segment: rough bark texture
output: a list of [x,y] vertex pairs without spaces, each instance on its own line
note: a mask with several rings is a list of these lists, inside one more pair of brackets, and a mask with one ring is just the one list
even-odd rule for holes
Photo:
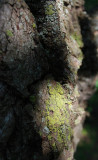
[[[85,87],[89,81],[93,88],[92,78],[95,79],[96,72],[91,79],[86,79],[84,75],[85,68],[80,68],[80,75],[79,73],[80,80],[78,80],[77,72],[81,65],[83,57],[82,49],[83,45],[79,20],[84,23],[85,19],[89,20],[84,11],[84,2],[79,0],[32,0],[28,1],[18,0],[0,0],[0,160],[67,160],[72,160],[75,151],[80,138],[82,127],[86,114],[84,110],[85,106],[85,100],[83,99],[83,95],[87,96],[88,93],[85,91]],[[87,63],[90,73],[93,71],[89,67],[88,61]],[[83,85],[83,76],[86,83]],[[83,67],[87,64],[84,61]],[[94,62],[97,61],[95,57]],[[78,86],[80,91],[78,93]],[[90,91],[91,94],[92,89]],[[87,102],[88,97],[86,99]]]

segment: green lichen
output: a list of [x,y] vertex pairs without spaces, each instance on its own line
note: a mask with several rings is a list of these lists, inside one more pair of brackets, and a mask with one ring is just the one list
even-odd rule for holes
[[34,27],[32,28],[36,28],[36,24],[34,22],[32,26]]
[[13,35],[12,31],[11,30],[7,30],[6,33],[8,37],[12,37]]
[[77,57],[80,64],[77,71],[77,73],[80,68],[82,64],[83,58],[84,58],[82,50],[80,48],[80,52],[78,56]]
[[84,57],[83,56],[83,52],[81,51],[78,57],[78,60],[82,62],[82,61]]
[[49,5],[45,10],[45,14],[48,15],[53,15],[54,14],[53,5]]
[[42,136],[42,132],[40,131],[39,130],[39,135]]
[[54,146],[52,147],[55,147],[55,143],[51,144]]
[[[64,147],[68,147],[68,145],[71,139],[72,131],[70,127],[70,123],[69,121],[70,117],[69,110],[68,106],[71,105],[71,101],[67,99],[65,99],[64,92],[64,90],[60,84],[61,83],[57,83],[54,85],[49,85],[49,81],[48,83],[48,87],[49,97],[46,101],[46,111],[43,113],[45,117],[46,121],[46,123],[50,131],[50,133],[48,135],[48,139],[50,144],[54,150],[57,150],[58,147],[60,150]],[[53,141],[54,143],[52,143]],[[53,144],[55,143],[55,145]]]
[[81,35],[80,35],[75,32],[70,36],[74,39],[74,41],[75,39],[78,44],[81,49],[83,47],[83,43],[82,40]]

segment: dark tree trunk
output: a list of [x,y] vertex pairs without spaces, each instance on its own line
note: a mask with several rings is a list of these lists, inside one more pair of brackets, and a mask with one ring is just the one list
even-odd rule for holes
[[[84,76],[84,69],[79,69],[82,74],[79,74],[80,79],[79,81],[77,72],[81,65],[83,57],[82,48],[83,48],[83,44],[79,22],[79,18],[83,21],[86,17],[83,6],[85,2],[78,0],[71,1],[67,0],[32,0],[28,1],[18,0],[0,0],[0,160],[67,160],[72,160],[75,151],[80,138],[82,127],[86,114],[84,110],[85,106],[85,102],[83,96],[88,94],[84,89],[87,84],[83,85],[84,92],[81,91],[82,85],[81,81]],[[93,84],[90,78],[90,82],[93,88],[95,80]],[[93,89],[89,90],[91,94]],[[93,77],[95,79],[96,72]],[[80,91],[78,93],[78,86]]]

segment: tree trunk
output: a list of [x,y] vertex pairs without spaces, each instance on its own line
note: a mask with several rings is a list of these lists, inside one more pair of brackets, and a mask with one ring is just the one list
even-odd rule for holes
[[[88,18],[84,11],[84,2],[79,0],[32,0],[28,1],[18,0],[0,0],[0,160],[67,160],[72,160],[75,151],[80,138],[82,128],[86,113],[84,110],[85,106],[84,94],[89,94],[85,90],[85,86],[87,83],[84,72],[86,70],[82,67],[80,70],[79,75],[77,73],[81,65],[83,57],[82,48],[83,48],[83,44],[79,20],[80,19],[81,24],[87,18]],[[91,86],[90,93],[92,92],[95,82],[96,72],[93,77],[94,83],[89,79]],[[82,83],[83,76],[85,80],[85,85]],[[82,65],[85,66],[85,60]],[[87,96],[86,101],[89,100]]]

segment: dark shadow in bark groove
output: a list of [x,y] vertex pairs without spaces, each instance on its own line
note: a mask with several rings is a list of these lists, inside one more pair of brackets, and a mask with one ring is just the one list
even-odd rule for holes
[[91,29],[91,22],[89,18],[87,17],[86,17],[82,19],[79,19],[80,23],[81,31],[83,40],[84,46],[82,50],[84,55],[84,60],[83,58],[82,66],[80,68],[78,72],[80,77],[84,76],[89,78],[90,77],[96,75],[98,67],[98,60],[97,56],[96,47],[94,40],[94,36]]
[[[52,34],[51,34],[53,32],[53,27],[55,28],[55,27],[50,24],[49,25],[50,28],[49,33],[43,34],[45,33],[41,33],[45,36],[45,40],[42,36],[39,36],[40,40],[41,43],[44,49],[46,58],[47,58],[49,66],[49,73],[53,76],[55,80],[61,82],[63,84],[67,82],[68,81],[72,81],[73,85],[75,83],[75,79],[74,75],[71,70],[68,63],[69,63],[68,61],[67,54],[70,54],[67,48],[67,46],[64,39],[61,34],[62,34],[59,29],[60,26],[59,21],[59,20],[57,20],[58,22],[58,27],[54,33]],[[28,5],[30,8],[31,14],[32,12],[34,16],[36,21],[38,33],[42,32],[45,27],[48,33],[48,31],[47,27],[48,28],[47,24],[44,26],[44,23],[47,23],[46,21],[46,20],[39,21],[41,20],[38,20],[46,16],[45,11],[45,5],[46,1],[44,0],[43,1],[37,0],[31,0],[29,1],[25,0]],[[59,19],[58,14],[57,12],[56,15],[56,19],[58,16],[58,19]],[[60,40],[56,40],[56,42],[53,41],[57,38],[56,37]],[[55,2],[55,0],[51,0],[51,2]],[[51,32],[50,34],[50,30],[51,30]],[[55,32],[55,36],[54,34]],[[50,38],[51,40],[49,40]],[[47,39],[47,43],[46,41]],[[48,35],[49,34],[51,35]],[[51,41],[51,44],[50,42]],[[49,42],[49,45],[48,43]]]

